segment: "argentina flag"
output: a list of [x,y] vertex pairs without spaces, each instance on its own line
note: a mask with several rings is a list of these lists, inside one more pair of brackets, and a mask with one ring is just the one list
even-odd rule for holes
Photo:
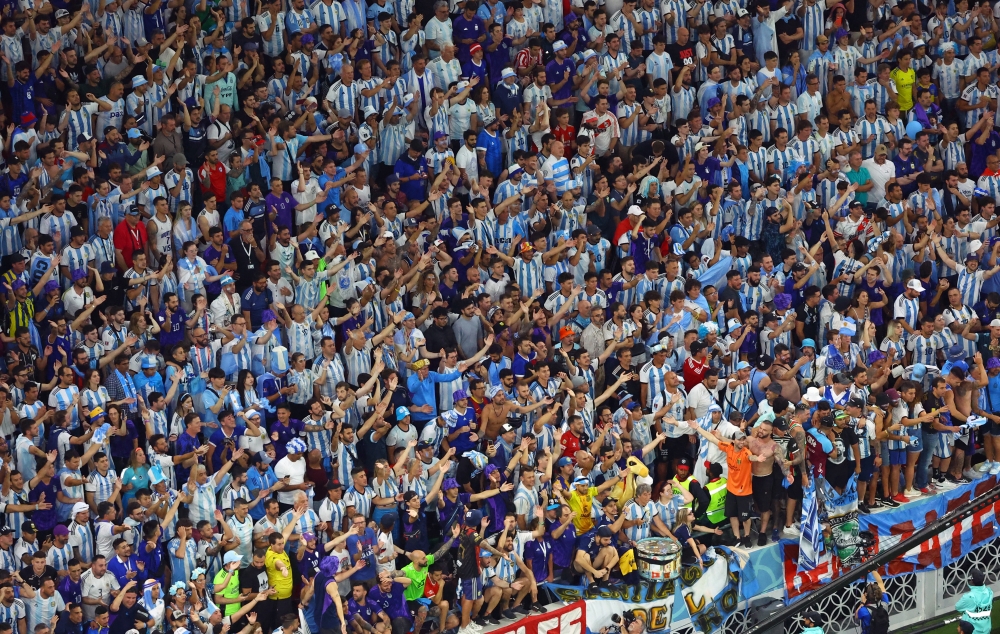
[[801,533],[799,545],[798,571],[802,572],[812,570],[818,565],[821,554],[824,548],[823,536],[819,518],[819,510],[815,480],[810,480],[808,487],[803,489],[803,494],[801,518]]

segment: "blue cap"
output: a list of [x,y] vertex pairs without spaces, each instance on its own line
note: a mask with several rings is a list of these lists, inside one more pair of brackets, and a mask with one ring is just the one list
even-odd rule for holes
[[467,512],[465,516],[465,522],[466,526],[478,526],[482,519],[482,515],[481,511],[473,509]]
[[749,363],[745,361],[741,361],[737,364],[736,369],[737,370],[747,369],[751,367]]
[[464,399],[468,399],[469,397],[468,393],[464,389],[460,389],[453,392],[453,401],[458,401]]
[[157,360],[153,357],[147,355],[143,357],[141,363],[141,369],[153,369],[157,368]]
[[139,128],[133,128],[128,130],[127,135],[128,139],[136,139],[140,138],[142,133]]
[[233,285],[235,283],[234,279],[230,276],[226,276],[222,277],[220,281],[221,286]]
[[411,412],[407,407],[403,406],[398,406],[395,412],[396,419],[397,421],[401,420],[406,417],[410,416]]
[[810,338],[805,338],[807,339],[803,339],[801,346],[803,348],[808,347],[812,347],[815,351],[816,345],[814,340]]
[[919,363],[913,365],[911,372],[911,377],[918,380],[923,379],[927,372],[926,365]]
[[558,459],[556,463],[556,467],[559,468],[569,465],[573,464],[571,459],[567,457],[563,456]]

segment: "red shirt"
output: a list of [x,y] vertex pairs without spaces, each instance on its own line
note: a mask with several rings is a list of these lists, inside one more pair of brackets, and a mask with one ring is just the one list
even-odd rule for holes
[[709,366],[707,363],[698,360],[692,357],[688,357],[683,364],[683,373],[685,388],[688,392],[703,381],[704,375]]
[[575,141],[577,136],[575,126],[570,125],[562,128],[558,126],[552,129],[552,132],[556,139],[564,143],[567,148],[575,147]]
[[575,453],[581,449],[581,438],[577,436],[571,431],[568,431],[562,435],[560,443],[563,448],[562,455],[570,459],[576,465]]
[[113,237],[113,243],[116,249],[121,251],[126,266],[132,267],[132,258],[134,253],[143,251],[148,241],[146,228],[143,222],[139,222],[134,229],[130,227],[127,221],[123,219],[114,230]]
[[226,166],[221,161],[217,161],[214,166],[210,166],[207,161],[199,171],[199,177],[201,181],[203,192],[211,191],[216,197],[221,204],[226,198],[227,172]]

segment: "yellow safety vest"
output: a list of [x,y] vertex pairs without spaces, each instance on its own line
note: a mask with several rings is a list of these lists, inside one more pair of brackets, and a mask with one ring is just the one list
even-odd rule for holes
[[726,518],[725,511],[725,505],[727,494],[727,482],[726,478],[722,478],[708,483],[705,487],[710,495],[710,501],[706,510],[705,514],[709,521],[714,524],[718,524],[724,522]]

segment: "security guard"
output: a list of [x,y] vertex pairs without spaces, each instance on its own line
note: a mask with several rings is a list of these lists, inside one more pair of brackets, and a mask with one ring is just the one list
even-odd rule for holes
[[[722,475],[723,471],[722,464],[713,463],[708,467],[710,481],[703,487],[710,498],[702,516],[698,520],[699,524],[713,528],[719,527],[724,530],[729,524],[725,511],[725,506],[727,494],[727,480]],[[701,536],[702,541],[712,539],[712,534]],[[705,541],[706,545],[711,545],[709,541]]]

